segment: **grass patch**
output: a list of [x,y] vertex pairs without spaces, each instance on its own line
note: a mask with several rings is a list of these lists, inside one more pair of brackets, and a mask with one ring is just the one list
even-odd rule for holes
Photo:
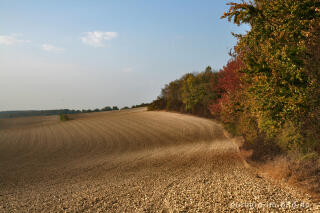
[[253,166],[259,169],[262,173],[275,179],[281,180],[295,186],[299,187],[303,191],[312,195],[315,200],[320,200],[320,157],[318,153],[314,152],[304,154],[297,152],[282,152],[276,143],[263,143],[261,140],[260,142],[252,143],[245,142],[240,148],[241,155]]

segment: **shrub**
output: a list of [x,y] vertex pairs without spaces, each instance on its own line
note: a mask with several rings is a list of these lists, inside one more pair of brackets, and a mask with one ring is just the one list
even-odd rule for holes
[[65,113],[61,113],[60,116],[60,121],[68,121],[69,119],[68,115],[64,114]]

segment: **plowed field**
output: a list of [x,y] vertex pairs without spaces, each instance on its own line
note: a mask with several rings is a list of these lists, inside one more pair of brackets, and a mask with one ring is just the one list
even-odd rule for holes
[[[214,121],[197,117],[167,112],[149,112],[142,108],[141,109],[73,115],[72,120],[61,122],[56,116],[0,119],[0,212],[174,212],[193,212],[250,211],[271,211],[275,208],[281,211],[304,211],[311,210],[313,206],[307,195],[303,195],[291,188],[277,184],[267,179],[257,176],[253,169],[245,167],[232,140],[225,136],[222,128]],[[300,206],[279,206],[283,202],[287,205],[289,201],[292,203],[297,202]]]

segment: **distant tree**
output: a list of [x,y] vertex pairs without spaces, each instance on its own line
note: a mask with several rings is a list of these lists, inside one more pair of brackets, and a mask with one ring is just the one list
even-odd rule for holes
[[127,106],[123,107],[122,106],[121,110],[131,109]]
[[191,113],[200,115],[209,116],[210,114],[208,107],[210,103],[218,97],[211,84],[212,80],[214,82],[217,77],[217,73],[211,71],[211,67],[207,67],[205,71],[200,73],[194,74],[188,74],[183,77],[182,84],[182,100],[186,111]]
[[116,106],[114,106],[113,105],[112,110],[118,110],[120,109]]
[[102,111],[112,111],[112,108],[109,106],[107,106],[103,108]]
[[216,95],[212,82],[217,82],[217,72],[213,72],[211,67],[209,65],[203,72],[197,73],[190,73],[186,74],[179,79],[171,82],[164,87],[161,91],[161,95],[154,101],[149,105],[148,110],[170,110],[182,112],[186,112],[203,116],[210,116],[210,111],[208,107],[211,102],[216,99]]
[[132,108],[146,107],[150,105],[150,103],[140,103],[142,104],[134,105],[130,108],[134,109]]

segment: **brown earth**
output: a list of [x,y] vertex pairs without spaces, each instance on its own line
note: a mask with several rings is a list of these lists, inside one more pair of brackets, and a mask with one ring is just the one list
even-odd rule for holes
[[57,116],[0,119],[0,212],[217,212],[228,211],[249,212],[274,211],[293,212],[320,211],[307,194],[302,194],[289,186],[275,182],[265,177],[261,177],[251,168],[246,166],[240,157],[237,146],[226,136],[220,126],[211,120],[186,115],[164,112],[148,112],[143,108],[139,109],[74,115],[72,121],[60,122]]

